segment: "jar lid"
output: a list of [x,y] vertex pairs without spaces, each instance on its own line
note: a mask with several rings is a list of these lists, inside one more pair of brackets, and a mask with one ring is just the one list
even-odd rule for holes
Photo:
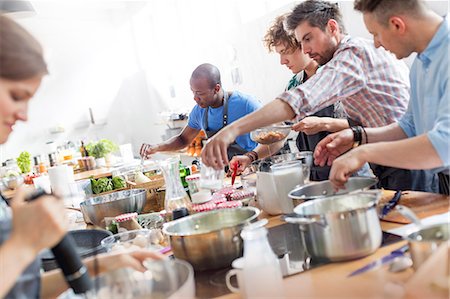
[[191,181],[200,180],[200,174],[192,174],[194,175],[190,175],[185,178],[187,182],[188,181]]
[[119,215],[115,217],[116,222],[122,222],[129,221],[129,220],[137,218],[137,215],[139,215],[135,212],[131,213],[128,213]]

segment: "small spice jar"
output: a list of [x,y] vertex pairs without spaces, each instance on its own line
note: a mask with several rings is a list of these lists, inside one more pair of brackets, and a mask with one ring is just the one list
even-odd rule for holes
[[125,230],[137,230],[142,229],[142,228],[137,221],[137,215],[139,215],[135,212],[133,213],[122,214],[120,215],[115,217],[115,220],[118,226],[118,228],[119,232]]

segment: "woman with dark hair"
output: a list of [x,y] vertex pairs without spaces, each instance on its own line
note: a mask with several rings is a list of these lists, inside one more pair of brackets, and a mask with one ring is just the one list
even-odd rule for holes
[[[17,298],[56,297],[68,287],[60,270],[53,270],[40,276],[40,260],[36,257],[41,250],[56,245],[66,233],[66,225],[62,200],[50,195],[41,197],[33,202],[24,203],[25,195],[23,191],[19,189],[9,206],[0,194],[0,298]],[[43,76],[48,73],[41,46],[26,30],[12,20],[0,14],[0,144],[5,143],[11,133],[16,122],[27,120],[28,103],[39,87]],[[143,250],[133,252],[101,255],[97,256],[98,269],[99,273],[113,270],[122,267],[130,267],[141,271],[145,270],[142,263],[145,258],[159,258],[157,254]],[[91,275],[96,274],[94,270],[94,259],[89,259],[84,262]]]

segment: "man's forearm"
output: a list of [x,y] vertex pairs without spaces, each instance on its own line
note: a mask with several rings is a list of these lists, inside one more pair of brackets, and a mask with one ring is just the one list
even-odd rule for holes
[[158,152],[170,151],[174,151],[182,149],[188,146],[190,144],[179,135],[177,135],[164,142],[161,143],[155,146]]
[[361,152],[361,155],[365,161],[381,165],[407,169],[430,169],[443,166],[443,162],[426,135],[424,134],[419,136],[402,140],[387,142],[381,142],[364,145],[356,149]]
[[262,108],[238,120],[227,126],[231,130],[237,133],[237,136],[245,134],[250,132],[256,129],[276,123],[281,121],[290,120],[296,116],[290,105],[279,99],[275,99],[275,100],[262,107]]
[[407,138],[407,136],[401,128],[397,123],[394,123],[387,126],[382,127],[378,128],[365,128],[367,135],[368,142],[365,140],[365,136],[363,136],[363,143],[374,143],[378,142],[387,141],[394,141],[401,140]]
[[259,145],[253,150],[258,154],[258,158],[261,159],[271,156],[277,153],[283,146],[285,142],[285,139],[282,139],[284,140],[268,145]]
[[332,132],[332,133],[336,132],[349,128],[349,125],[347,119],[340,119],[328,117],[326,118],[325,131]]

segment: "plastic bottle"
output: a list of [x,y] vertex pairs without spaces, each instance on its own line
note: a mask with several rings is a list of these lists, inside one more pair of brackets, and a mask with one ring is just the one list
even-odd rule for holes
[[251,224],[242,231],[241,235],[244,241],[244,265],[243,269],[244,287],[244,298],[284,298],[283,288],[282,275],[278,260],[271,248],[267,238],[268,230],[264,227]]

